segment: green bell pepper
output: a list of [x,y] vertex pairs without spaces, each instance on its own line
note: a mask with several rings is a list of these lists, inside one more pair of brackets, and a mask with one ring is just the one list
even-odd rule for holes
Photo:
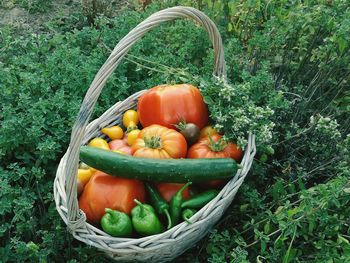
[[139,201],[135,199],[134,202],[138,205],[133,208],[131,212],[132,218],[132,223],[134,228],[139,234],[144,235],[144,236],[157,234],[163,232],[164,227],[163,226],[156,214],[153,207],[149,205],[145,204],[143,204]]
[[106,208],[105,210],[105,214],[101,219],[101,226],[104,232],[114,237],[127,237],[131,235],[132,233],[132,225],[130,217],[125,213],[110,209],[111,208]]

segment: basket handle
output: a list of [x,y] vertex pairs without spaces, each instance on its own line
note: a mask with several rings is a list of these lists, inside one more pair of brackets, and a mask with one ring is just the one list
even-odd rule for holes
[[79,156],[79,152],[85,130],[96,102],[107,80],[114,70],[131,47],[146,33],[158,25],[164,22],[180,18],[190,18],[205,28],[208,33],[213,45],[215,57],[213,74],[218,77],[226,79],[226,71],[222,41],[220,34],[212,20],[202,12],[194,8],[188,7],[177,6],[160,11],[155,13],[139,24],[131,31],[118,43],[96,75],[87,92],[83,101],[75,123],[72,130],[70,143],[67,152],[65,169],[64,173],[66,176],[65,185],[67,197],[67,225],[73,232],[79,225],[84,222],[82,215],[79,211],[77,196],[77,188],[76,173],[78,168]]

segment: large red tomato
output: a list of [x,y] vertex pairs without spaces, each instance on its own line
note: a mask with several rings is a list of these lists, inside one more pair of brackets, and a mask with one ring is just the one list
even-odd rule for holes
[[130,214],[133,207],[136,206],[134,199],[138,199],[141,203],[145,201],[145,191],[143,183],[140,180],[128,179],[112,176],[102,172],[97,171],[85,186],[82,194],[79,200],[79,206],[85,213],[88,221],[92,223],[99,223],[100,220],[105,213],[105,208],[109,208]]
[[171,129],[155,124],[142,129],[136,141],[132,146],[131,151],[133,156],[147,158],[167,159],[172,158],[185,158],[187,151],[187,143],[183,135],[175,130]]
[[162,85],[154,87],[149,90],[140,97],[138,103],[138,108],[139,120],[144,128],[153,124],[158,124],[170,128],[175,128],[175,125],[184,120],[187,123],[195,123],[200,129],[207,125],[208,119],[208,109],[198,88],[188,84],[179,84],[177,85]]

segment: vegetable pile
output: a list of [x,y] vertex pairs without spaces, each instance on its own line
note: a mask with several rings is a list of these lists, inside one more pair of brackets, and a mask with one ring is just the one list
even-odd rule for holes
[[229,142],[210,125],[207,107],[198,88],[188,84],[156,86],[144,93],[139,99],[136,110],[130,109],[123,114],[122,126],[105,127],[100,131],[108,139],[100,138],[94,138],[85,146],[81,146],[80,157],[81,161],[77,176],[78,184],[79,206],[85,213],[88,221],[100,228],[109,235],[117,237],[134,237],[158,234],[184,221],[190,224],[192,216],[219,193],[219,188],[236,173],[238,166],[237,162],[241,160],[243,153],[234,142]]

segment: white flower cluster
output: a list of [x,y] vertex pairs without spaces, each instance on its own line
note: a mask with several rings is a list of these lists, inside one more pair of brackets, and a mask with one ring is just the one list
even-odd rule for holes
[[[253,82],[247,81],[237,84],[228,84],[224,81],[220,81],[213,83],[202,81],[201,86],[203,94],[208,100],[209,107],[213,121],[217,130],[225,132],[225,137],[236,142],[243,150],[247,143],[248,133],[256,134],[257,143],[261,145],[268,145],[272,140],[275,123],[271,121],[272,117],[275,113],[272,107],[268,105],[269,101],[267,98],[273,94],[266,94],[261,91],[259,81],[252,77]],[[277,103],[283,100],[283,92],[278,95],[280,95],[275,102]]]
[[260,130],[259,133],[259,137],[262,142],[267,142],[271,141],[272,137],[272,131],[275,124],[271,122],[267,125],[263,125]]
[[316,125],[316,131],[324,135],[328,136],[332,139],[337,139],[341,138],[341,134],[338,129],[339,125],[335,119],[333,120],[329,117],[324,117],[321,115],[317,115],[316,118],[313,116],[310,117],[310,124],[312,124]]
[[232,86],[226,83],[223,84],[225,85],[223,85],[221,90],[219,92],[219,96],[224,99],[230,102],[233,97],[234,99],[236,92],[235,94],[235,90],[234,86]]

